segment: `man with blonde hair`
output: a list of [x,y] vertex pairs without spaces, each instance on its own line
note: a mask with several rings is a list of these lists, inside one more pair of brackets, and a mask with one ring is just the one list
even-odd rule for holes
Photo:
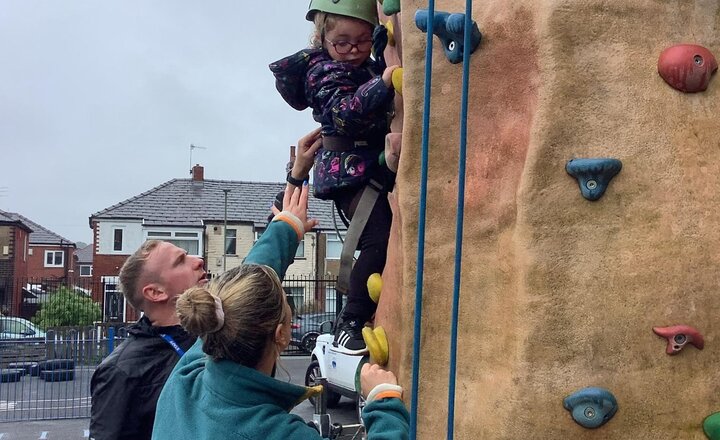
[[119,274],[121,289],[127,301],[144,315],[139,321],[128,328],[128,338],[121,344],[98,366],[91,380],[92,405],[91,409],[90,438],[97,440],[150,440],[159,394],[171,371],[184,352],[192,346],[196,339],[181,328],[175,308],[177,298],[188,288],[207,282],[203,260],[168,242],[148,240],[126,260]]

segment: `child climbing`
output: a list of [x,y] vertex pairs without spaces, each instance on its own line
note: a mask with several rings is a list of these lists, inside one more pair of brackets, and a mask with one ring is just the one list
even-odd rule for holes
[[[392,216],[387,195],[394,182],[394,174],[379,164],[379,155],[383,151],[393,111],[392,73],[398,66],[386,67],[382,56],[387,40],[387,33],[384,27],[378,25],[376,0],[312,0],[306,18],[315,24],[311,48],[301,50],[270,65],[270,69],[275,76],[277,89],[289,105],[298,110],[312,107],[314,119],[321,124],[322,146],[315,155],[313,169],[314,194],[316,198],[333,200],[341,214],[351,221],[346,242],[356,241],[360,253],[350,273],[348,285],[344,287],[342,266],[337,290],[347,290],[347,301],[336,326],[334,343],[351,354],[365,351],[362,328],[375,312],[376,305],[369,297],[366,282],[372,273],[381,273],[385,265]],[[299,186],[308,176],[293,176],[292,171],[288,176],[288,182]]]

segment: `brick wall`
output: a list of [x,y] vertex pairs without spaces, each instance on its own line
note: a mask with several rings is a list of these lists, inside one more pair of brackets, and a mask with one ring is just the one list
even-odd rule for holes
[[[68,276],[68,268],[72,266],[72,253],[73,247],[54,245],[41,245],[37,244],[29,246],[32,251],[32,255],[28,254],[27,263],[28,276],[36,278],[62,278]],[[45,251],[62,251],[64,254],[63,267],[45,267]],[[21,245],[18,242],[18,252]]]
[[28,269],[28,257],[26,253],[29,239],[29,233],[22,229],[16,227],[14,233],[14,243],[16,243],[15,250],[16,251],[14,261],[14,272],[13,276],[18,277],[25,277],[29,276]]

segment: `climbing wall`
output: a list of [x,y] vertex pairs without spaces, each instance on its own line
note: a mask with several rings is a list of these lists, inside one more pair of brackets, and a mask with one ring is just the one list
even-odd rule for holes
[[[629,0],[486,0],[474,2],[473,18],[483,35],[482,42],[471,57],[464,232],[455,407],[455,438],[468,439],[703,439],[703,419],[720,410],[720,117],[720,78],[711,78],[706,91],[687,93],[670,86],[657,71],[660,54],[676,44],[697,44],[720,56],[720,0]],[[445,439],[457,189],[462,64],[451,64],[435,36],[433,57],[426,230],[418,418],[418,439]],[[402,149],[395,200],[396,214],[377,322],[385,327],[390,343],[390,368],[398,372],[410,403],[417,248],[426,35],[415,24],[415,10],[427,8],[427,2],[403,0],[397,19],[402,28],[403,102]],[[697,90],[698,75],[682,74],[712,64],[711,56],[673,49],[664,61],[667,75]],[[600,428],[588,429],[575,421],[570,411],[579,408],[579,419],[609,418]],[[436,1],[436,11],[464,12],[464,0]],[[602,388],[591,400],[564,399],[588,387]],[[653,327],[688,326],[660,337]],[[583,196],[587,193],[602,194],[594,202]],[[578,160],[595,158],[616,159],[591,162]]]

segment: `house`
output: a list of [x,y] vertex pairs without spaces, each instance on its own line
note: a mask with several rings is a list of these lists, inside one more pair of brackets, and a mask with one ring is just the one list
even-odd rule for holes
[[[8,215],[4,211],[0,211],[0,304],[14,304],[18,309],[22,301],[21,285],[16,279],[27,277],[27,255],[29,236],[32,231],[28,225]],[[17,315],[18,310],[11,310],[12,314]]]
[[60,283],[71,278],[73,273],[71,257],[75,249],[75,243],[47,229],[19,214],[0,210],[0,303],[3,307],[3,312],[18,316],[25,313],[21,310],[24,303],[22,294],[32,295],[28,286],[43,284],[54,282]]
[[93,244],[89,244],[84,247],[76,250],[73,256],[73,269],[75,277],[81,279],[92,278],[93,248]]
[[27,270],[26,277],[30,279],[53,279],[64,280],[73,275],[72,256],[76,248],[75,243],[59,235],[17,213],[13,213],[0,211],[4,215],[14,219],[28,226],[32,231],[29,236],[27,252]]
[[[128,309],[118,291],[117,275],[125,259],[150,238],[168,241],[205,260],[206,271],[212,276],[239,265],[257,239],[267,226],[271,203],[286,184],[281,182],[254,182],[204,179],[204,168],[197,164],[192,170],[192,177],[187,179],[173,179],[143,193],[92,214],[88,220],[93,231],[93,279],[103,284],[106,294],[104,298],[106,320],[132,320],[137,316]],[[307,234],[299,245],[294,264],[289,269],[287,277],[311,279],[332,277],[336,274],[341,245],[337,230],[343,235],[345,228],[340,220],[334,221],[335,210],[332,202],[310,198],[309,215],[321,222],[315,230]],[[326,297],[335,297],[334,289],[324,288],[311,292],[303,285],[287,287],[296,304],[308,301],[326,301]],[[335,222],[340,226],[336,231]]]

